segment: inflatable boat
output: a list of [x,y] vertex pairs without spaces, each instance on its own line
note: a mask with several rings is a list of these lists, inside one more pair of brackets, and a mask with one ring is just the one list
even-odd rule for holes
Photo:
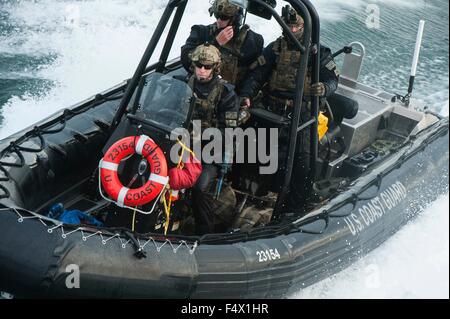
[[[286,210],[283,198],[290,184],[293,156],[287,156],[284,163],[272,178],[277,181],[265,196],[254,190],[225,183],[224,190],[233,195],[231,215],[237,222],[222,232],[197,236],[193,233],[185,209],[190,201],[174,202],[169,223],[165,195],[160,196],[167,180],[151,177],[165,175],[166,167],[160,167],[174,142],[169,137],[172,129],[185,125],[189,118],[190,86],[178,79],[186,73],[178,60],[166,61],[187,1],[171,0],[133,77],[127,81],[76,105],[58,112],[34,125],[0,141],[0,291],[14,297],[150,298],[280,298],[337,273],[380,245],[439,196],[448,191],[449,133],[448,119],[415,105],[413,101],[358,83],[358,77],[364,56],[364,47],[359,43],[350,44],[354,51],[346,50],[339,88],[329,103],[334,110],[342,104],[358,105],[358,113],[343,119],[336,131],[330,133],[325,142],[313,138],[311,151],[315,196],[304,214]],[[132,145],[150,164],[139,163],[121,171],[143,170],[141,176],[156,183],[145,187],[142,197],[151,196],[150,204],[141,205],[139,191],[133,199],[116,194],[113,201],[101,175],[112,168],[101,161],[122,144],[121,154],[129,159],[125,146]],[[318,101],[314,101],[311,110],[315,122],[299,127],[298,112],[290,119],[280,119],[263,110],[252,110],[252,117],[257,125],[284,128],[291,134],[287,154],[294,154],[298,129],[311,129],[317,131]],[[319,43],[320,22],[313,6],[306,0],[290,0],[290,4],[305,17],[305,33],[311,35],[312,45]],[[249,0],[248,12],[261,15],[265,12],[279,20],[271,1]],[[172,14],[174,18],[158,63],[146,66]],[[61,210],[82,212],[81,223],[62,222],[55,213],[55,203]],[[298,88],[303,87],[306,61],[299,66]],[[248,211],[259,211],[258,220],[246,219]],[[299,112],[302,96],[301,88],[295,109]],[[84,217],[94,218],[99,224],[84,222]],[[158,144],[159,154],[146,150]],[[259,175],[254,175],[253,185],[258,185]],[[135,138],[125,143],[123,139],[131,136]],[[188,190],[181,196],[190,197]]]

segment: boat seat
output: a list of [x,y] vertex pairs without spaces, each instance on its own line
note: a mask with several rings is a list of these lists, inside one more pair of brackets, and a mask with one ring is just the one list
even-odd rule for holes
[[[335,93],[326,99],[329,104],[332,112],[331,117],[333,121],[334,126],[338,126],[342,123],[343,119],[351,119],[355,117],[358,112],[359,108],[358,102],[345,96]],[[265,121],[280,127],[288,126],[290,122],[290,119],[267,110],[262,108],[252,108],[248,111],[250,111],[251,115],[257,118]]]
[[359,109],[359,104],[358,102],[343,95],[335,93],[326,99],[329,104],[332,112],[334,120],[334,125],[336,126],[341,124],[344,119],[350,119],[354,118],[357,114]]
[[351,119],[357,116],[359,108],[359,102],[342,95],[334,93],[326,101],[327,107],[325,113],[329,120],[327,132],[319,144],[319,161],[320,165],[324,165],[321,170],[316,171],[316,177],[325,179],[330,177],[328,169],[327,169],[330,162],[342,156],[347,148],[342,131],[342,121],[345,119]]

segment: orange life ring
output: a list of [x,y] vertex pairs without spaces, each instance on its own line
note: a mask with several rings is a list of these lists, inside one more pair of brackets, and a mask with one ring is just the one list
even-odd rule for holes
[[[132,136],[121,139],[110,147],[101,161],[99,166],[101,182],[105,191],[120,207],[129,206],[141,206],[150,202],[158,196],[166,185],[168,181],[168,172],[166,159],[162,150],[152,139],[144,135],[139,136]],[[120,182],[117,171],[120,163],[124,158],[134,154],[138,154],[145,157],[150,166],[150,176],[146,184],[139,188],[134,189],[130,189],[126,187]]]

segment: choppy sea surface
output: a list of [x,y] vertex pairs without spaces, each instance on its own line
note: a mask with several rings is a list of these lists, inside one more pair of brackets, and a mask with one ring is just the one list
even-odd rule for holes
[[[0,139],[5,137],[53,113],[110,87],[131,76],[155,28],[167,0],[0,0]],[[405,93],[407,86],[419,19],[426,20],[425,32],[413,97],[424,102],[434,111],[448,116],[449,76],[449,2],[445,0],[412,1],[400,0],[373,0],[369,6],[364,0],[317,0],[312,2],[316,5],[322,21],[322,42],[334,51],[353,41],[363,42],[367,52],[361,76],[363,83],[394,93]],[[448,193],[429,205],[423,214],[407,225],[380,247],[344,271],[315,285],[302,290],[290,297],[298,298],[449,298],[449,226],[448,215],[449,200]],[[171,52],[173,59],[179,55],[179,49],[189,34],[190,25],[213,21],[207,12],[208,2],[204,0],[191,0]],[[246,20],[257,31],[264,35],[267,44],[279,36],[280,30],[271,22],[256,18]],[[379,26],[374,25],[377,21],[371,18],[373,13],[379,13]]]

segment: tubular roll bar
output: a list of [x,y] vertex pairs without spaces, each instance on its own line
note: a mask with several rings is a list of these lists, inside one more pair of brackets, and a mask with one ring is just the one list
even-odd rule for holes
[[[298,130],[300,122],[300,115],[302,111],[304,87],[308,65],[310,48],[309,39],[312,39],[313,25],[313,17],[310,13],[307,6],[302,1],[296,0],[285,0],[304,18],[304,32],[303,43],[305,50],[301,56],[300,63],[297,70],[296,89],[296,94],[294,100],[294,110],[290,128],[290,133],[288,151],[288,155],[286,161],[286,170],[280,192],[275,207],[273,217],[276,218],[280,216],[284,207],[289,188],[291,182],[296,150],[298,135],[301,131]],[[312,129],[317,120],[310,124]],[[287,33],[290,34],[292,33],[288,27]],[[315,108],[311,107],[311,111]],[[304,129],[308,129],[307,125]],[[312,42],[313,46],[316,43]],[[314,76],[312,81],[315,81]]]
[[[296,94],[294,100],[294,110],[290,130],[289,148],[286,163],[286,172],[274,212],[274,217],[279,216],[285,203],[287,193],[292,177],[298,134],[305,129],[311,129],[310,171],[308,175],[312,182],[315,178],[315,172],[318,153],[318,131],[319,97],[312,98],[311,113],[312,120],[304,124],[299,128],[305,82],[310,49],[313,48],[312,61],[312,84],[319,82],[320,64],[320,20],[317,12],[309,0],[283,0],[291,5],[304,19],[304,39],[302,44],[297,40],[289,28],[276,11],[268,4],[260,0],[247,0],[263,6],[269,10],[293,43],[302,53],[297,73]],[[130,80],[112,123],[110,130],[111,134],[119,124],[138,85],[141,77],[146,72],[147,66],[175,8],[176,12],[158,62],[155,68],[157,72],[163,72],[165,65],[187,4],[189,0],[170,0],[158,24],[134,74]],[[311,39],[311,44],[307,39]]]
[[129,82],[116,114],[112,122],[110,129],[110,133],[113,132],[120,122],[125,112],[137,86],[138,86],[141,77],[145,72],[146,68],[153,54],[167,24],[175,8],[177,8],[177,12],[174,19],[173,19],[171,28],[167,37],[156,70],[159,70],[165,66],[173,41],[177,31],[188,0],[171,0],[166,7],[161,18],[146,49],[136,70],[133,76]]
[[[316,52],[312,57],[312,84],[319,83],[320,81],[320,66],[321,62],[320,47],[320,19],[318,13],[315,8],[309,0],[302,0],[309,11],[312,19],[312,38],[311,40]],[[312,184],[315,180],[315,174],[317,166],[319,139],[318,132],[318,122],[320,102],[319,97],[314,96],[312,99],[311,112],[311,117],[315,120],[311,127],[310,162],[310,166],[309,177]]]
[[[316,10],[309,0],[286,0],[304,19],[304,43],[306,39],[307,54],[304,55],[306,62],[302,58],[299,66],[297,76],[296,95],[294,101],[294,115],[291,124],[291,128],[288,155],[286,163],[286,171],[283,183],[273,214],[274,218],[279,217],[285,205],[285,201],[292,177],[298,134],[306,129],[311,129],[310,160],[308,176],[311,186],[315,179],[316,164],[318,155],[318,133],[319,97],[313,97],[311,102],[311,114],[312,120],[305,123],[299,128],[300,116],[302,110],[304,85],[308,63],[310,49],[307,39],[311,38],[311,47],[313,51],[311,64],[312,66],[312,84],[319,82],[320,68],[320,20]],[[307,63],[304,70],[303,63]]]

